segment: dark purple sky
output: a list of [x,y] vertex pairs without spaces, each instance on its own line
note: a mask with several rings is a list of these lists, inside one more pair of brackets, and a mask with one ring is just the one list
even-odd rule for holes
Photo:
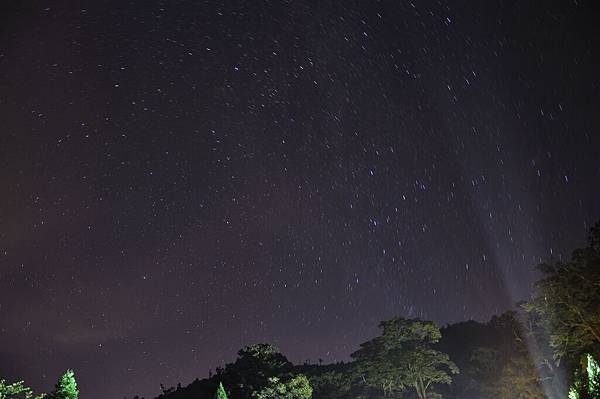
[[531,267],[544,258],[566,256],[572,248],[584,245],[587,230],[600,216],[600,59],[599,12],[593,1],[544,2],[546,8],[532,7],[521,1],[497,1],[245,2],[184,1],[1,2],[0,17],[0,377],[24,380],[39,390],[48,391],[65,368],[74,368],[84,398],[95,399],[158,394],[160,384],[186,383],[233,358],[241,346],[261,341],[273,342],[294,361],[343,359],[376,332],[377,322],[397,314],[432,319],[442,324],[472,318],[484,320],[526,297],[535,278]]

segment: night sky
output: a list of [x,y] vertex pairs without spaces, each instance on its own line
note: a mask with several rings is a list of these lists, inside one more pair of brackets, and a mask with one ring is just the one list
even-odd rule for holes
[[37,390],[48,391],[66,368],[75,368],[83,398],[96,399],[159,394],[159,385],[185,384],[234,359],[239,347],[258,342],[272,342],[294,362],[344,360],[362,342],[377,334],[377,322],[395,315],[433,319],[441,325],[466,319],[487,320],[528,296],[536,276],[531,268],[543,258],[565,259],[574,247],[584,245],[588,229],[600,216],[600,11],[593,1],[532,2],[520,1],[287,1],[209,2],[185,1],[2,1],[0,14],[0,377],[24,380]]

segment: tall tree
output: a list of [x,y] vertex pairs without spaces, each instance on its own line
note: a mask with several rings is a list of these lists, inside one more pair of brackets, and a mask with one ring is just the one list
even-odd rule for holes
[[[566,263],[555,261],[540,264],[538,268],[542,275],[542,279],[536,283],[535,291],[530,301],[523,305],[525,310],[533,314],[540,325],[547,331],[556,362],[565,359],[577,365],[584,385],[587,380],[587,353],[593,354],[596,359],[600,358],[600,222],[591,229],[588,247],[574,250],[570,260]],[[581,386],[580,398],[587,399],[587,387]]]
[[78,390],[74,372],[69,369],[63,375],[58,381],[53,392],[50,394],[52,399],[77,399],[79,394],[79,390]]
[[364,383],[381,390],[384,396],[393,396],[401,393],[408,388],[412,388],[420,399],[432,398],[437,396],[431,389],[436,384],[448,384],[452,382],[451,374],[458,374],[458,367],[450,360],[448,355],[432,347],[440,340],[441,334],[439,329],[433,322],[398,317],[379,323],[382,330],[382,335],[361,345],[361,349],[351,355],[356,360],[357,370]]
[[[538,320],[550,333],[550,344],[554,350],[555,359],[559,360],[566,356],[578,356],[585,352],[592,352],[597,351],[600,344],[600,245],[590,245],[589,247],[575,250],[570,261],[566,263],[558,262],[550,262],[539,264],[538,269],[542,272],[543,278],[536,283],[536,289],[531,301],[524,305],[525,309],[538,315]],[[599,225],[591,233],[600,236]],[[591,237],[589,242],[594,242]]]

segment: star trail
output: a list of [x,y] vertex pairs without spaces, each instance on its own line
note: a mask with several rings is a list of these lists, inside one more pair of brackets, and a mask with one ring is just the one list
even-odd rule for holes
[[600,216],[599,9],[592,1],[532,3],[515,1],[322,1],[201,2],[186,1],[4,2],[0,10],[0,375],[24,379],[37,389],[48,390],[65,368],[75,368],[84,397],[156,396],[160,386],[189,382],[233,358],[241,346],[257,342],[273,342],[294,361],[341,361],[377,331],[377,322],[398,315],[435,320],[439,325],[464,320],[486,320],[528,297],[536,277],[533,267],[543,259],[561,259],[585,242],[587,231]]

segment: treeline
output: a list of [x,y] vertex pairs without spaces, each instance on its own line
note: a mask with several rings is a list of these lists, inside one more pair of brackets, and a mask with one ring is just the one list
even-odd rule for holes
[[469,321],[447,326],[440,330],[433,322],[399,317],[380,323],[381,334],[360,346],[349,362],[323,365],[294,365],[272,345],[260,344],[246,347],[239,351],[237,360],[220,368],[208,378],[195,381],[185,387],[164,389],[158,399],[213,399],[220,383],[231,399],[337,399],[404,398],[434,399],[442,397],[456,399],[540,399],[547,398],[600,399],[600,369],[597,362],[600,357],[600,222],[591,229],[588,247],[575,250],[568,262],[551,261],[537,266],[541,275],[530,301],[518,304],[517,310],[493,317],[487,324]]
[[[450,325],[440,330],[434,323],[415,319],[396,318],[381,323],[382,334],[363,344],[351,355],[352,361],[327,365],[311,364],[294,365],[271,344],[259,344],[246,347],[239,351],[237,360],[220,368],[208,378],[195,381],[185,387],[164,389],[158,399],[213,399],[220,382],[225,387],[229,398],[347,399],[354,398],[454,398],[458,399],[505,398],[547,398],[543,388],[565,393],[556,397],[566,398],[567,393],[559,372],[565,373],[564,367],[545,369],[534,361],[527,344],[529,331],[524,329],[520,313],[508,312],[485,323],[470,321]],[[276,395],[265,396],[262,391],[271,390],[274,381],[280,386]],[[300,393],[294,386],[303,386]]]
[[[441,329],[432,322],[398,317],[380,323],[381,334],[361,345],[348,362],[332,364],[310,364],[294,365],[271,344],[250,345],[240,350],[235,361],[219,368],[206,379],[197,379],[185,387],[166,388],[161,385],[162,392],[157,399],[335,399],[402,398],[435,399],[443,397],[454,399],[537,399],[549,398],[600,399],[600,260],[600,222],[591,229],[588,246],[573,251],[571,259],[565,262],[551,261],[537,266],[541,276],[529,301],[518,305],[516,310],[494,317],[487,323],[468,321],[447,326]],[[0,399],[77,399],[78,392],[73,372],[69,370],[58,382],[52,393],[37,396],[22,382],[8,384],[0,378]]]

